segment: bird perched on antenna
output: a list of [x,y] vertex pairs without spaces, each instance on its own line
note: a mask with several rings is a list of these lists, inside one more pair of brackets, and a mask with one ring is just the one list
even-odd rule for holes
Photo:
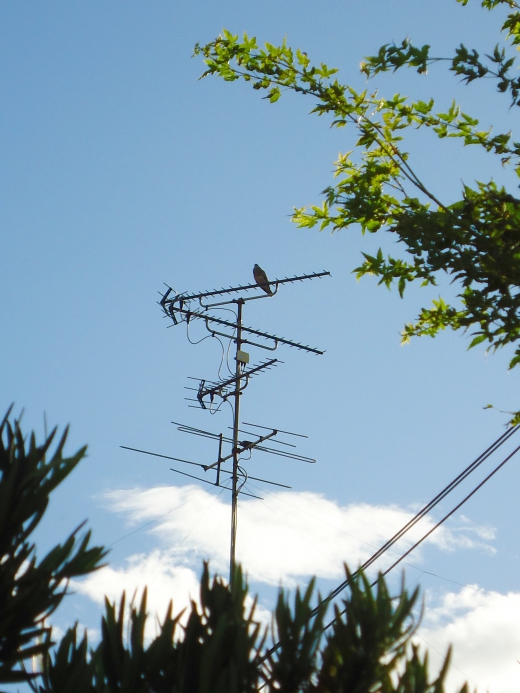
[[267,294],[272,296],[273,293],[270,287],[269,281],[265,272],[260,268],[258,264],[254,264],[253,273],[255,281]]

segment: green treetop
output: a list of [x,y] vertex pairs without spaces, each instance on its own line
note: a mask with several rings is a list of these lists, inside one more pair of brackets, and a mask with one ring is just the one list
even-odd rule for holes
[[[520,146],[511,133],[492,134],[491,130],[482,130],[477,119],[463,112],[455,102],[445,111],[436,110],[434,99],[413,101],[399,94],[387,98],[367,90],[360,93],[337,79],[337,70],[322,63],[314,65],[306,53],[291,48],[284,42],[279,47],[268,43],[260,49],[255,38],[244,35],[242,40],[224,29],[223,34],[205,46],[196,45],[194,54],[203,56],[208,67],[203,76],[218,75],[227,81],[246,80],[274,104],[286,89],[310,96],[316,101],[312,113],[331,115],[333,127],[352,127],[358,132],[354,151],[341,154],[335,164],[334,183],[325,189],[322,204],[294,210],[292,220],[300,227],[339,230],[358,224],[363,233],[385,231],[395,234],[406,250],[405,260],[384,255],[381,249],[374,255],[365,254],[362,264],[353,270],[357,276],[374,275],[389,288],[395,283],[401,296],[409,282],[418,281],[423,285],[435,285],[443,272],[460,286],[459,301],[452,306],[439,297],[429,308],[422,309],[415,322],[405,325],[402,336],[404,342],[417,335],[435,336],[443,328],[470,330],[472,347],[485,341],[492,350],[512,343],[514,350],[509,367],[520,364],[520,200],[491,179],[462,186],[459,200],[448,205],[417,176],[404,143],[406,131],[428,128],[440,138],[457,138],[462,144],[480,147],[494,155],[520,175]],[[478,52],[461,45],[450,58],[431,57],[430,46],[416,47],[410,41],[382,46],[376,56],[365,57],[360,70],[370,78],[378,73],[410,66],[423,74],[432,63],[448,61],[451,70],[466,82],[491,76],[498,90],[506,96],[505,106],[520,105],[520,78],[512,76],[516,56],[509,56],[510,48],[520,48],[520,6],[513,0],[482,0],[481,5],[491,11],[501,4],[507,7],[500,43],[482,60]],[[513,421],[520,422],[520,412]]]

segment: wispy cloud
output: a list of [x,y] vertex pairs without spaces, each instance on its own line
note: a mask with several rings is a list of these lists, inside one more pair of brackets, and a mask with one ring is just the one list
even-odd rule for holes
[[[282,583],[291,586],[312,575],[335,580],[342,577],[344,561],[353,567],[365,560],[412,517],[414,513],[395,506],[377,506],[365,504],[342,505],[319,494],[307,492],[283,492],[267,494],[262,490],[265,500],[245,499],[240,501],[237,558],[245,568],[251,581],[276,585]],[[160,487],[148,489],[117,490],[106,494],[106,500],[113,511],[125,514],[132,527],[159,518],[152,528],[146,530],[173,553],[175,561],[210,559],[214,570],[226,574],[228,567],[230,514],[229,505],[221,495],[214,495],[192,485],[180,487]],[[489,528],[474,527],[462,518],[455,529],[440,528],[427,541],[443,550],[480,547],[492,552],[493,548],[489,543],[492,533]],[[391,556],[384,557],[378,567],[383,568],[433,526],[433,519],[422,519],[396,546]],[[414,562],[420,558],[414,554]]]
[[[149,613],[162,618],[171,598],[175,614],[189,605],[191,598],[198,602],[199,590],[198,575],[202,558],[210,561],[212,571],[227,576],[229,557],[230,508],[227,498],[192,485],[114,490],[104,496],[110,510],[123,515],[131,531],[143,526],[155,545],[148,553],[132,556],[117,567],[108,566],[73,586],[101,605],[105,595],[116,602],[124,589],[130,597],[147,585]],[[299,492],[262,493],[264,501],[249,498],[240,500],[237,559],[242,563],[250,582],[291,587],[306,581],[313,575],[328,579],[343,579],[343,562],[354,567],[365,560],[412,517],[414,513],[394,505],[340,504],[315,493]],[[439,667],[449,644],[454,644],[454,664],[447,691],[454,691],[466,677],[493,693],[516,693],[520,676],[520,594],[485,593],[471,588],[465,588],[458,593],[451,592],[427,611],[417,642],[431,646],[432,671]],[[442,551],[473,549],[493,551],[494,528],[475,525],[461,514],[450,523],[450,528],[442,527],[431,535],[427,542]],[[426,518],[412,529],[376,567],[382,570],[434,525],[434,520]],[[270,611],[260,606],[256,617],[266,625],[270,622]],[[154,636],[157,621],[151,617],[147,637]],[[421,564],[421,553],[413,552],[413,564]]]

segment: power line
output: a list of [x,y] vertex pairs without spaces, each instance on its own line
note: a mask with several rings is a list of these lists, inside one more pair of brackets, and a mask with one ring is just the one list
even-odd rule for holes
[[[387,569],[382,573],[382,577],[386,575],[402,561],[426,539],[459,509],[493,476],[520,450],[519,446],[511,453],[458,504],[438,522],[418,541]],[[324,630],[326,630],[335,623],[336,618],[325,626]],[[324,600],[322,600],[321,604],[325,603],[331,600],[331,595]],[[377,584],[377,580],[371,583],[371,588]],[[350,580],[344,582],[345,587],[349,584]],[[318,612],[318,607],[313,611],[313,615]],[[352,577],[353,577],[360,571],[356,571]],[[340,615],[346,612],[343,610]]]
[[511,453],[481,482],[454,508],[447,514],[418,541],[385,571],[383,575],[387,574],[418,546],[431,534],[456,512],[463,505],[495,474],[520,450],[520,446],[519,446]]
[[[319,553],[327,560],[333,565],[337,568],[341,567],[336,563],[319,548],[299,531],[290,523],[278,513],[271,507],[267,503],[264,498],[262,500],[263,504],[277,517],[281,520],[293,531],[302,539]],[[261,488],[254,484],[248,481],[248,486],[250,485],[256,488]],[[261,491],[269,494],[275,496],[264,489]]]
[[[508,440],[520,428],[520,424],[508,430],[502,435],[480,455],[462,472],[428,503],[407,523],[390,539],[363,564],[360,569],[364,570],[371,565],[400,539],[463,481]],[[334,590],[331,593],[324,601],[329,601],[336,597],[347,586],[350,581],[346,580]]]
[[[311,613],[311,617],[317,614],[322,605],[331,601],[349,585],[351,579],[357,575],[360,570],[365,570],[412,528],[415,524],[453,490],[486,459],[511,437],[520,427],[518,424],[505,432],[461,473],[424,507],[400,530],[389,540],[348,579],[343,582],[324,599],[319,604]],[[382,574],[386,575],[450,517],[465,503],[497,472],[520,450],[520,445],[511,453],[450,512],[431,529]],[[259,663],[266,661],[282,644],[278,642],[265,653]],[[337,619],[333,620],[323,628],[327,630]],[[374,581],[372,587],[378,582]]]
[[162,563],[157,573],[151,578],[152,582],[161,572],[168,564],[200,522],[209,511],[227,487],[222,486],[220,492],[213,497],[212,501],[208,507],[204,511],[184,537],[180,543],[178,543],[174,550],[168,557],[166,561]]
[[[273,493],[250,482],[251,485],[277,500],[297,510],[343,534],[375,550],[376,546],[344,530],[321,517],[287,501],[278,494]],[[424,575],[429,575],[448,582],[477,591],[485,592],[484,588],[477,588],[465,583],[459,582],[438,574],[423,569],[409,562],[405,562],[409,567],[419,571],[420,575],[415,579],[419,580]],[[326,557],[333,563],[332,559]]]

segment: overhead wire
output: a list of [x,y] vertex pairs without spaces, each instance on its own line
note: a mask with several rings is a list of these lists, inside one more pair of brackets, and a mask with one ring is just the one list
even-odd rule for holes
[[[483,453],[449,484],[402,528],[360,567],[365,569],[390,548],[394,544],[422,518],[468,476],[473,471],[515,433],[519,428],[518,426],[510,429],[501,436]],[[509,455],[471,492],[451,511],[440,521],[432,528],[385,571],[382,575],[387,575],[391,570],[401,562],[430,535],[450,517],[468,500],[510,459],[520,450],[519,446]],[[349,581],[346,580],[332,592],[328,596],[324,601],[331,601],[343,589],[347,586]],[[111,544],[111,546],[128,536],[130,536],[145,527],[157,521],[177,508],[151,521]],[[455,584],[463,584],[426,571],[421,571],[440,578],[445,579]],[[189,535],[194,528],[194,526],[176,549],[174,554]],[[266,502],[266,506],[278,517],[278,515]],[[284,520],[293,530],[299,534],[296,529]],[[308,512],[296,506],[292,506],[303,512]],[[330,562],[336,565],[331,559],[323,554]],[[312,543],[300,535],[306,541],[312,545]],[[339,530],[347,535],[349,534],[343,530]],[[334,622],[332,622],[325,627],[327,628]],[[233,410],[232,404],[229,402],[232,410]],[[220,494],[225,490],[224,486]]]
[[[450,666],[458,670],[464,677],[466,679],[479,689],[487,692],[490,689],[486,689],[478,684],[450,660]],[[432,645],[416,632],[413,637],[421,639],[426,645],[433,650],[442,657],[445,657],[437,648]]]
[[[387,569],[380,574],[385,576],[402,561],[429,536],[461,507],[490,479],[520,450],[520,446],[518,446],[486,477],[460,502],[428,531],[424,534],[422,538],[418,541]],[[335,623],[336,617],[330,623],[325,626],[324,630],[326,630]],[[322,600],[322,603],[330,602],[332,598],[330,594],[326,599]],[[347,587],[351,580],[347,579],[344,583]],[[376,579],[371,585],[373,588],[377,583]],[[340,615],[345,613],[345,610],[338,614]],[[355,571],[353,577],[359,572]]]
[[[506,431],[433,499],[425,506],[370,558],[362,564],[362,566],[330,593],[325,599],[321,600],[318,606],[311,612],[311,616],[316,615],[323,604],[329,603],[342,591],[349,585],[351,579],[357,575],[360,570],[364,570],[368,567],[400,539],[408,531],[430,510],[434,507],[454,489],[486,459],[510,438],[520,427],[517,425]],[[466,502],[520,450],[520,445],[510,454],[452,510],[385,571],[382,575],[386,575],[461,507]],[[281,643],[277,642],[261,657],[260,664],[268,658],[279,648]],[[324,627],[324,631],[334,624],[336,618]],[[376,579],[371,586],[378,584]],[[337,615],[343,615],[343,611]]]
[[[520,424],[508,430],[503,434],[479,456],[462,472],[428,503],[408,522],[397,532],[377,551],[366,561],[362,564],[361,569],[365,570],[371,565],[400,539],[463,481],[508,440],[512,435],[518,431]],[[349,581],[345,580],[328,596],[327,601],[331,600],[347,587]]]
[[490,479],[520,450],[520,445],[519,445],[487,476],[456,506],[438,522],[418,541],[385,571],[381,574],[386,575],[429,536],[458,510],[463,505]]
[[[279,501],[291,507],[296,509],[314,519],[359,542],[374,549],[378,547],[334,525],[321,517],[310,512],[292,503],[288,502],[285,498],[281,497],[280,493],[276,494],[267,490],[268,489],[261,488],[262,492],[275,498]],[[477,588],[471,585],[461,583],[446,577],[423,569],[409,562],[405,561],[406,565],[420,572],[419,579],[424,575],[429,575],[448,582],[477,591],[487,591],[482,588]]]
[[167,512],[144,524],[130,532],[124,535],[110,544],[108,544],[106,548],[109,548],[129,537],[139,532],[148,526],[157,522],[161,519],[169,515],[180,508],[187,504],[196,498],[206,493],[203,489],[200,493],[184,502]]
[[211,503],[197,520],[195,523],[179,544],[175,547],[174,551],[170,554],[164,563],[162,563],[159,569],[156,574],[152,577],[151,581],[155,580],[155,579],[168,564],[200,522],[210,510],[220,496],[225,490],[229,490],[227,486],[223,486],[218,494],[214,496]]
[[422,575],[429,575],[446,581],[477,592],[481,592],[485,593],[489,591],[484,588],[476,587],[473,585],[459,582],[449,578],[437,574],[430,571],[420,569],[412,564],[406,563],[408,565],[418,570],[422,570]]

